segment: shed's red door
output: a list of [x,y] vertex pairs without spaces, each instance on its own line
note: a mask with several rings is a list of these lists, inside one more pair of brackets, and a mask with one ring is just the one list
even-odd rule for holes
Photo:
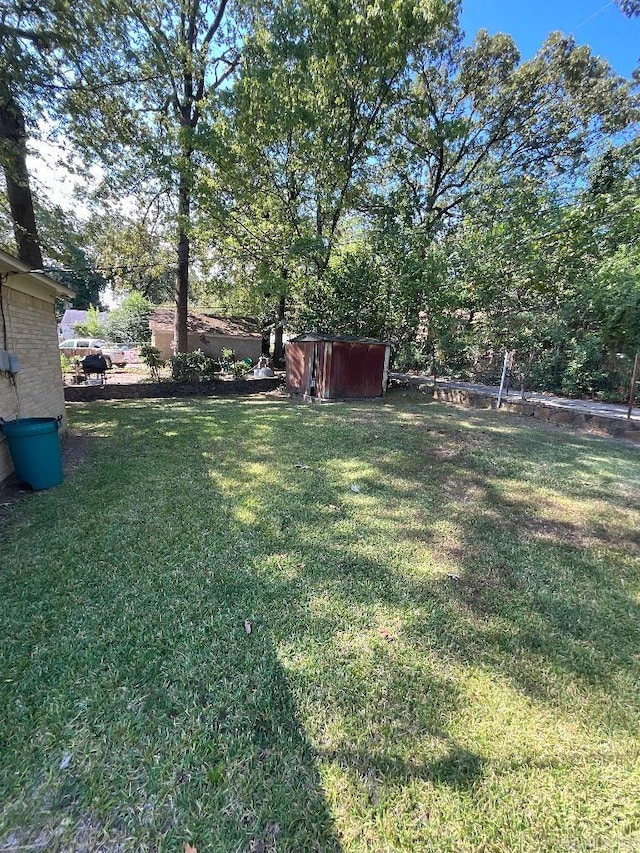
[[367,344],[356,342],[342,342],[334,341],[333,348],[331,369],[330,392],[330,398],[368,398],[381,396],[383,392],[382,384],[383,380],[386,346],[382,344]]

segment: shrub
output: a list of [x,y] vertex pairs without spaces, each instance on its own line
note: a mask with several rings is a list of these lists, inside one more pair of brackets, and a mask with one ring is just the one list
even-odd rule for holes
[[86,317],[85,322],[76,323],[73,327],[76,337],[104,338],[106,330],[100,319],[100,313],[96,307],[90,305],[86,313]]
[[179,353],[171,357],[170,361],[172,374],[172,378],[176,381],[183,382],[197,382],[203,380],[208,380],[213,378],[218,369],[218,365],[216,361],[204,353],[200,350],[188,353]]
[[562,378],[562,392],[570,396],[577,396],[588,395],[592,397],[599,392],[611,390],[612,381],[604,367],[604,349],[601,339],[596,333],[588,332],[579,340],[573,343],[572,351]]
[[231,371],[236,360],[235,355],[232,349],[228,348],[222,348],[220,356],[220,366],[222,371]]
[[139,353],[140,357],[149,368],[152,380],[159,381],[159,369],[164,366],[166,362],[162,357],[160,350],[150,344],[143,344],[140,348]]
[[212,380],[219,371],[219,363],[209,356],[204,356],[201,368],[201,378],[204,380]]
[[149,326],[149,317],[152,307],[151,302],[139,293],[133,291],[123,301],[121,305],[110,312],[106,322],[106,330],[109,338],[116,341],[149,341],[151,334]]
[[246,361],[236,361],[231,365],[231,369],[235,379],[239,379],[243,378],[247,373],[249,369],[249,366]]
[[201,362],[204,356],[200,349],[194,352],[184,353],[178,353],[170,357],[170,362],[172,379],[179,382],[192,382],[199,381],[201,374]]

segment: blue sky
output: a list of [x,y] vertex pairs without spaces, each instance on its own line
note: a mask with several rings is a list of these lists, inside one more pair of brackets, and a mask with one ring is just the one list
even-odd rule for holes
[[630,19],[623,15],[614,1],[600,0],[515,0],[462,0],[462,26],[469,40],[480,29],[485,27],[490,33],[503,32],[512,36],[524,59],[530,58],[539,48],[550,31],[559,30],[566,34],[572,34],[578,44],[588,44],[595,54],[607,59],[619,74],[629,78],[640,57],[640,17]]

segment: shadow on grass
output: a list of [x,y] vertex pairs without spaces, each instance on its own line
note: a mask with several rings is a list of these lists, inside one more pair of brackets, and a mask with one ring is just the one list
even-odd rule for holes
[[[402,784],[413,779],[462,791],[483,779],[487,759],[450,735],[462,701],[455,683],[430,669],[429,656],[497,671],[525,694],[556,707],[573,702],[561,694],[569,683],[609,689],[617,677],[633,671],[640,624],[632,561],[611,547],[610,529],[586,533],[584,523],[534,517],[517,484],[534,483],[540,461],[562,472],[562,495],[580,500],[581,482],[611,463],[611,445],[511,433],[508,421],[485,414],[465,417],[429,403],[404,409],[393,402],[322,410],[273,401],[198,401],[103,405],[86,417],[103,444],[91,467],[76,473],[58,493],[40,497],[30,522],[33,542],[48,535],[49,545],[20,560],[10,546],[6,556],[15,573],[2,579],[11,615],[5,633],[13,680],[4,700],[17,725],[3,746],[23,780],[54,774],[42,788],[50,805],[79,824],[82,813],[111,817],[104,838],[148,838],[148,849],[186,839],[224,849],[339,850],[320,773],[328,762],[348,768],[365,787],[377,778]],[[610,724],[629,727],[633,709],[612,701]],[[623,495],[610,494],[606,506],[622,511],[630,506]],[[68,771],[55,771],[66,752],[73,755]],[[587,497],[603,499],[594,482]],[[69,517],[78,536],[68,536]]]
[[326,751],[321,754],[324,759],[336,762],[351,770],[355,770],[365,777],[372,773],[398,784],[419,780],[463,790],[469,789],[483,776],[485,763],[481,757],[460,746],[451,745],[450,749],[441,758],[425,763],[420,763],[413,760],[390,756],[382,752],[361,752],[345,750]]
[[[479,645],[468,640],[473,619],[497,618],[514,629],[517,649],[547,655],[555,665],[576,677],[605,684],[617,670],[629,666],[629,651],[640,638],[640,609],[635,598],[637,531],[557,518],[554,504],[540,512],[538,494],[530,505],[523,482],[548,467],[552,486],[564,474],[560,491],[567,500],[603,499],[597,476],[606,476],[612,462],[612,442],[572,439],[548,431],[513,429],[509,421],[490,412],[460,418],[460,413],[426,404],[417,407],[420,417],[385,403],[374,409],[351,405],[329,411],[262,401],[254,403],[227,400],[192,408],[190,404],[158,405],[159,416],[150,431],[146,408],[127,413],[127,441],[140,441],[139,456],[154,459],[176,442],[176,416],[185,428],[196,430],[192,450],[216,469],[229,487],[215,507],[242,542],[244,534],[234,507],[241,506],[240,522],[257,525],[251,532],[251,547],[268,556],[284,547],[312,541],[315,551],[310,569],[321,585],[329,582],[355,603],[438,601],[453,643],[459,625],[461,651],[466,644],[475,658]],[[357,545],[378,538],[377,523],[386,520],[397,534],[426,549],[446,566],[449,561],[456,577],[426,575],[407,580],[370,556],[364,560]],[[354,504],[345,501],[343,477],[357,477],[361,490],[379,502],[376,523],[364,523]],[[610,490],[604,501],[612,510],[634,508],[633,502]],[[443,520],[456,527],[453,541],[445,541],[439,526]],[[216,477],[204,477],[203,500],[207,501]],[[515,668],[511,676],[532,688],[531,679]],[[493,658],[485,631],[478,636],[480,646]],[[301,436],[292,435],[291,417],[303,424]],[[252,484],[265,478],[260,466],[272,472],[257,493]],[[394,516],[399,501],[406,510],[404,519]],[[502,657],[505,650],[498,632],[496,653]],[[326,463],[351,461],[340,471]],[[311,469],[296,470],[293,458]],[[630,559],[622,559],[619,546],[625,546]],[[182,459],[172,459],[178,474]],[[427,421],[421,415],[434,412]]]
[[[550,470],[550,486],[566,473],[560,489],[566,500],[604,499],[597,476],[606,478],[612,463],[612,442],[573,439],[539,430],[513,430],[508,421],[489,412],[460,419],[460,413],[427,405],[418,406],[419,413],[440,411],[427,422],[388,403],[374,410],[352,405],[331,412],[268,402],[217,401],[194,410],[174,405],[169,414],[162,403],[151,435],[145,408],[140,408],[127,428],[131,439],[140,440],[140,457],[156,458],[176,441],[175,430],[164,428],[188,411],[188,429],[195,429],[194,450],[230,484],[214,510],[232,527],[240,520],[234,507],[241,506],[240,521],[254,521],[250,544],[266,556],[284,546],[313,541],[316,577],[323,583],[328,577],[356,602],[438,599],[447,615],[463,621],[467,632],[469,613],[481,619],[495,617],[520,628],[523,647],[545,648],[559,666],[580,677],[606,680],[628,657],[611,655],[611,648],[623,651],[640,638],[640,611],[635,595],[638,532],[624,527],[625,515],[614,530],[593,520],[558,519],[555,505],[540,509],[538,494],[529,503],[525,483],[541,466]],[[428,550],[446,565],[449,557],[457,578],[425,576],[407,581],[373,558],[363,559],[356,545],[375,540],[385,515],[394,532]],[[355,504],[344,499],[349,477],[357,478],[361,489],[379,503],[375,523],[364,523]],[[610,490],[603,502],[612,510],[634,508],[634,503]],[[456,531],[453,541],[442,541],[441,521],[451,522]],[[217,477],[206,476],[202,494],[206,502]],[[291,435],[291,416],[304,424],[301,436]],[[252,483],[265,479],[260,466],[271,471],[257,494]],[[404,518],[394,516],[399,501],[407,511]],[[295,470],[294,458],[311,470]],[[629,559],[621,558],[620,545],[626,548]],[[238,431],[238,408],[244,426]],[[326,463],[345,463],[342,470]],[[181,459],[171,460],[179,471]],[[533,630],[532,615],[539,617]]]
[[[13,571],[12,554],[2,551],[5,653],[10,669],[0,705],[13,726],[3,736],[5,778],[0,839],[1,850],[18,850],[29,844],[53,850],[176,849],[188,840],[201,849],[262,851],[279,850],[340,851],[312,751],[301,727],[289,687],[260,608],[256,582],[234,559],[236,540],[227,538],[224,500],[201,471],[174,483],[187,457],[170,458],[174,443],[167,425],[184,430],[189,424],[159,417],[148,431],[142,422],[108,415],[100,424],[109,458],[76,476],[57,492],[35,497],[34,525],[49,528],[48,545],[19,560],[20,572]],[[151,433],[156,456],[167,453],[162,479],[154,480],[145,469]],[[71,517],[75,541],[68,545],[65,519]],[[123,455],[128,460],[114,481],[109,474],[112,466],[120,467]],[[205,512],[193,515],[193,500],[208,505]]]

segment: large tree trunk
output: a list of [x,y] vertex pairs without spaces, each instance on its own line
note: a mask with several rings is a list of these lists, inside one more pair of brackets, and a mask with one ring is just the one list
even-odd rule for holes
[[42,269],[43,261],[36,224],[26,160],[27,155],[26,142],[27,138],[24,117],[21,109],[6,85],[0,85],[0,156],[6,181],[7,193],[12,218],[18,258],[32,269]]
[[[217,11],[213,17],[213,8],[199,0],[191,0],[187,3],[180,3],[180,30],[175,48],[171,48],[170,41],[164,33],[154,44],[161,43],[162,60],[159,64],[165,69],[172,65],[164,54],[165,47],[176,50],[174,54],[181,66],[180,84],[172,75],[171,82],[173,94],[169,101],[177,112],[180,128],[180,151],[177,250],[177,264],[175,294],[174,350],[178,354],[188,351],[188,305],[191,213],[191,204],[193,184],[192,166],[193,152],[193,136],[201,116],[200,107],[208,90],[213,91],[221,86],[237,65],[238,59],[230,63],[223,52],[216,58],[210,57],[209,53],[223,20],[228,0],[219,0]],[[200,18],[207,21],[205,33],[199,44]],[[217,73],[223,62],[225,70]],[[206,70],[211,63],[213,70]]]
[[188,306],[189,268],[190,242],[188,231],[190,216],[190,188],[188,176],[184,172],[180,174],[179,193],[177,263],[175,294],[174,352],[181,353],[187,352],[188,342],[187,316]]
[[280,295],[276,310],[276,320],[274,334],[274,343],[273,362],[275,367],[281,368],[284,364],[284,352],[283,331],[286,307],[286,299],[284,295]]
[[270,357],[270,326],[261,330],[262,338],[261,350],[261,354],[266,357]]

